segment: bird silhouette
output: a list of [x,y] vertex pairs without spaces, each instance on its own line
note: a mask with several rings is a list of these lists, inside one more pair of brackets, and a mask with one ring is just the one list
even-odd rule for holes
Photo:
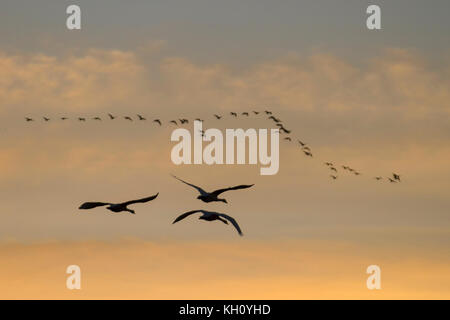
[[260,112],[256,111],[254,111],[252,112],[256,115],[259,115]]
[[137,113],[138,119],[138,120],[143,121],[147,120],[146,119],[146,118],[138,114]]
[[179,119],[180,123],[182,124],[189,123],[189,121],[190,120],[186,119],[182,118],[184,119]]
[[214,114],[214,117],[219,120],[223,117],[216,114]]
[[174,120],[172,120],[168,123],[172,123],[178,126],[177,122]]
[[174,224],[180,221],[193,214],[198,213],[202,213],[202,214],[199,218],[199,220],[212,221],[218,220],[226,224],[229,222],[234,226],[240,236],[244,235],[243,234],[240,227],[234,218],[226,214],[215,212],[203,210],[193,210],[182,214],[176,218],[172,224]]
[[101,118],[99,117],[94,117],[93,120],[101,121]]
[[331,170],[335,172],[337,172],[337,169],[334,167],[330,167],[330,171]]
[[400,177],[401,176],[395,173],[393,173],[393,178],[398,181],[400,182],[401,181]]
[[61,117],[61,120],[66,121],[64,120],[68,120],[68,118],[66,117]]
[[334,180],[338,179],[336,178],[338,177],[334,175],[330,175],[330,177]]
[[86,119],[82,117],[79,117],[78,120],[82,122],[86,121]]
[[249,113],[248,112],[244,112],[241,114],[248,117],[249,115]]
[[155,120],[152,121],[156,123],[158,123],[161,127],[161,121],[159,119],[155,119]]
[[379,180],[378,181],[382,179],[382,177],[378,176],[373,179]]
[[34,119],[27,117],[25,117],[26,122],[30,122],[35,120]]
[[288,141],[292,141],[293,140],[289,137],[285,137],[284,140]]
[[43,118],[45,122],[47,122],[51,120],[50,118],[44,117]]
[[280,123],[281,121],[281,120],[276,118],[273,116],[269,116],[268,119],[270,119],[277,123]]
[[303,150],[303,151],[306,156],[313,157],[312,153],[306,150]]
[[109,118],[112,120],[114,120],[116,117],[109,113],[108,114]]
[[156,198],[159,194],[158,192],[157,194],[152,196],[136,200],[133,200],[117,204],[100,202],[86,202],[82,204],[79,208],[81,210],[86,210],[91,209],[102,206],[109,206],[105,209],[111,210],[109,211],[113,212],[117,213],[125,211],[135,215],[135,211],[128,208],[128,206],[137,203],[145,203],[150,201]]
[[237,113],[233,112],[230,112],[230,115],[236,117],[237,117]]
[[124,119],[129,121],[133,121],[133,119],[132,118],[128,116],[124,116]]
[[327,166],[333,166],[333,163],[329,162],[328,162],[323,163]]
[[388,179],[390,183],[397,183],[397,181],[393,179],[389,178]]
[[272,115],[272,112],[270,111],[265,110],[266,115]]
[[225,188],[216,190],[212,192],[208,192],[203,189],[199,187],[189,183],[173,175],[172,174],[173,177],[182,182],[196,189],[200,194],[197,198],[197,199],[202,200],[202,201],[207,203],[212,202],[216,202],[220,201],[226,203],[228,203],[226,199],[224,199],[218,198],[219,195],[224,192],[234,190],[244,189],[252,187],[255,184],[249,185],[240,185],[233,187]]
[[302,140],[297,140],[299,144],[303,147],[307,146],[305,145],[307,144],[301,141]]

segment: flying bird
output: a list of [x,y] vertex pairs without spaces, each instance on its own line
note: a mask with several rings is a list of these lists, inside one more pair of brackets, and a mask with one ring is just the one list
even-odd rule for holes
[[114,120],[116,117],[109,113],[108,114],[109,118],[112,120]]
[[280,131],[285,132],[283,133],[290,134],[291,132],[291,131],[287,129],[282,126],[280,127]]
[[189,120],[187,119],[182,118],[184,119],[180,119],[178,120],[182,123],[181,124],[189,123]]
[[249,115],[249,113],[247,112],[243,112],[242,115],[244,115],[248,117]]
[[334,175],[330,175],[330,177],[334,180],[338,179],[336,178],[338,177]]
[[270,119],[277,123],[280,123],[281,121],[281,120],[274,117],[275,116],[271,116],[267,118]]
[[292,141],[293,140],[289,137],[285,137],[284,140],[288,141]]
[[48,122],[49,120],[50,122],[50,118],[44,117],[43,116],[44,121]]
[[178,126],[177,122],[174,120],[172,120],[168,123],[172,123]]
[[395,173],[393,173],[393,175],[394,179],[400,182],[401,181],[400,177],[401,176]]
[[157,194],[149,197],[136,200],[133,200],[117,204],[100,202],[86,202],[82,204],[79,208],[80,210],[84,210],[91,209],[102,206],[109,206],[105,208],[116,213],[126,211],[132,214],[135,214],[135,211],[128,208],[127,206],[137,203],[145,203],[150,201],[156,198],[159,194],[158,192]]
[[272,112],[270,111],[265,110],[266,115],[272,115]]
[[261,112],[255,111],[253,111],[254,114],[257,115]]
[[308,151],[304,150],[303,151],[306,156],[313,157],[312,153]]
[[86,119],[82,117],[79,117],[78,120],[80,121],[84,121],[82,122],[86,121]]
[[331,170],[335,172],[337,172],[337,169],[334,167],[330,167],[330,171]]
[[398,182],[397,181],[393,179],[389,178],[388,177],[389,181],[389,182],[394,183]]
[[200,194],[197,198],[197,199],[202,200],[202,201],[207,203],[217,201],[215,202],[220,201],[226,203],[227,203],[227,200],[225,199],[218,198],[219,195],[224,192],[233,190],[244,189],[252,187],[255,184],[249,185],[240,185],[233,187],[225,188],[216,190],[212,192],[208,192],[203,189],[199,187],[182,180],[177,177],[173,175],[173,177],[182,182],[196,189]]
[[378,181],[382,179],[383,178],[379,176],[377,177],[373,178],[377,180],[378,180]]
[[137,115],[139,120],[144,121],[146,120],[146,118],[138,114]]
[[155,122],[159,124],[161,127],[161,121],[159,119],[156,119],[152,121]]
[[233,112],[230,112],[230,115],[236,117],[237,117],[237,113]]
[[65,121],[66,120],[69,118],[65,117],[61,117],[61,120]]
[[302,140],[297,140],[299,144],[303,147],[307,146],[305,145],[307,144],[301,141]]
[[124,119],[129,121],[133,121],[133,119],[132,118],[128,116],[124,116]]
[[27,117],[25,117],[26,122],[34,121],[34,119]]
[[223,117],[216,114],[214,114],[214,117],[219,120]]
[[101,118],[99,117],[94,117],[93,120],[101,121]]
[[327,166],[333,166],[333,163],[329,162],[328,162],[323,163]]
[[244,235],[243,234],[240,227],[234,218],[228,215],[221,213],[203,210],[193,210],[182,214],[176,218],[172,224],[174,224],[180,221],[193,214],[198,213],[202,213],[202,214],[199,218],[199,220],[212,221],[218,220],[226,224],[229,222],[234,226],[240,236]]

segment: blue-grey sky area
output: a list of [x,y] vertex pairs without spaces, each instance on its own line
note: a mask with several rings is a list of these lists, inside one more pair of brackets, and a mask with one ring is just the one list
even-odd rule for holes
[[[234,64],[253,62],[291,52],[309,52],[313,50],[324,50],[357,58],[365,57],[382,47],[414,48],[428,54],[434,55],[448,49],[450,24],[450,2],[445,0],[424,1],[420,0],[374,1],[348,0],[344,1],[314,0],[299,1],[293,0],[272,1],[268,0],[225,1],[207,0],[176,1],[172,0],[90,1],[67,1],[45,0],[37,1],[15,0],[3,0],[1,4],[0,21],[0,46],[9,50],[51,51],[55,54],[60,51],[86,48],[129,49],[142,45],[149,41],[161,40],[166,42],[166,50],[189,58],[195,61],[211,62],[224,61]],[[79,4],[82,10],[82,32],[69,32],[65,26],[65,8],[70,4]],[[369,4],[379,4],[382,10],[382,31],[373,32],[366,29],[366,9]]]

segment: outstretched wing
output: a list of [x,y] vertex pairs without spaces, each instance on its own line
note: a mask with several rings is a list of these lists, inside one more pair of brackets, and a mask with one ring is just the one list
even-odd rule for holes
[[210,194],[217,196],[222,193],[228,191],[233,190],[244,189],[252,187],[254,184],[250,185],[240,185],[233,187],[221,189],[215,191]]
[[78,208],[81,209],[91,209],[102,206],[109,205],[110,205],[110,203],[96,202],[85,202]]
[[176,218],[172,224],[176,224],[175,223],[184,219],[189,216],[198,212],[204,212],[201,210],[192,210],[194,211],[190,211],[182,214]]
[[232,218],[232,217],[225,214],[219,214],[219,216],[220,216],[231,222],[232,224],[236,229],[240,236],[243,236],[243,234],[240,228],[240,227],[234,218]]
[[150,201],[156,198],[159,194],[158,192],[157,194],[152,196],[136,200],[133,200],[122,203],[122,205],[127,206],[136,203],[145,203]]
[[173,175],[172,175],[173,177],[182,182],[198,190],[198,192],[202,195],[207,195],[208,193],[206,191],[199,187],[182,180],[182,179],[179,178]]

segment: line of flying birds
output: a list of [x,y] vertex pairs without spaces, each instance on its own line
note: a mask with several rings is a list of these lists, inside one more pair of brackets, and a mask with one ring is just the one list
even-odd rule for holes
[[[290,135],[293,131],[286,128],[281,120],[273,115],[272,111],[266,110],[262,111],[241,112],[239,113],[230,111],[229,116],[237,119],[239,116],[248,117],[252,114],[257,115],[261,114],[267,116],[267,119],[272,121],[278,128],[280,132],[287,135],[282,139],[287,142],[292,142],[295,140],[298,144],[305,156],[313,158],[313,154],[309,145],[300,139],[293,139]],[[333,181],[338,179],[338,168],[331,162],[325,162],[325,164],[331,171],[330,177]],[[138,113],[134,118],[130,116],[123,116],[121,118],[130,122],[137,121],[147,121],[148,118]],[[183,118],[178,119],[169,120],[168,123],[175,126],[189,124],[189,119]],[[356,176],[362,175],[362,173],[346,165],[342,165],[341,168],[345,171]],[[392,173],[392,176],[386,177],[386,181],[393,183],[401,182],[400,175],[396,173]],[[99,121],[104,120],[100,117],[96,116],[91,118],[81,117],[74,118],[78,121],[83,122],[88,120]],[[108,113],[106,118],[110,120],[115,120],[121,117]],[[163,122],[160,118],[150,120],[161,127]],[[213,114],[213,116],[216,120],[220,120],[225,116],[217,114]],[[29,117],[25,117],[25,122],[32,122],[36,119]],[[41,121],[47,122],[51,121],[51,118],[44,116]],[[69,117],[64,116],[57,119],[64,121],[69,120]],[[373,178],[378,181],[384,180],[380,175]],[[198,118],[194,119],[194,120],[202,122],[205,120]],[[204,136],[204,130],[200,133]]]
[[[86,210],[95,208],[97,207],[108,206],[105,208],[115,213],[124,212],[128,212],[132,214],[136,214],[134,210],[128,208],[128,206],[138,203],[146,203],[155,199],[158,197],[159,193],[152,196],[140,199],[128,201],[120,203],[94,202],[85,202],[78,208],[81,210]],[[231,223],[237,231],[239,235],[243,235],[241,228],[235,219],[227,214],[199,209],[186,212],[178,216],[173,222],[174,224],[196,213],[202,213],[198,220],[213,221],[217,220],[226,224]],[[200,195],[196,198],[206,203],[215,202],[221,202],[228,203],[226,199],[219,197],[222,193],[233,190],[246,189],[251,187],[255,184],[247,185],[240,185],[232,187],[224,188],[209,192],[193,184],[187,182],[175,176],[172,177],[196,189]]]

